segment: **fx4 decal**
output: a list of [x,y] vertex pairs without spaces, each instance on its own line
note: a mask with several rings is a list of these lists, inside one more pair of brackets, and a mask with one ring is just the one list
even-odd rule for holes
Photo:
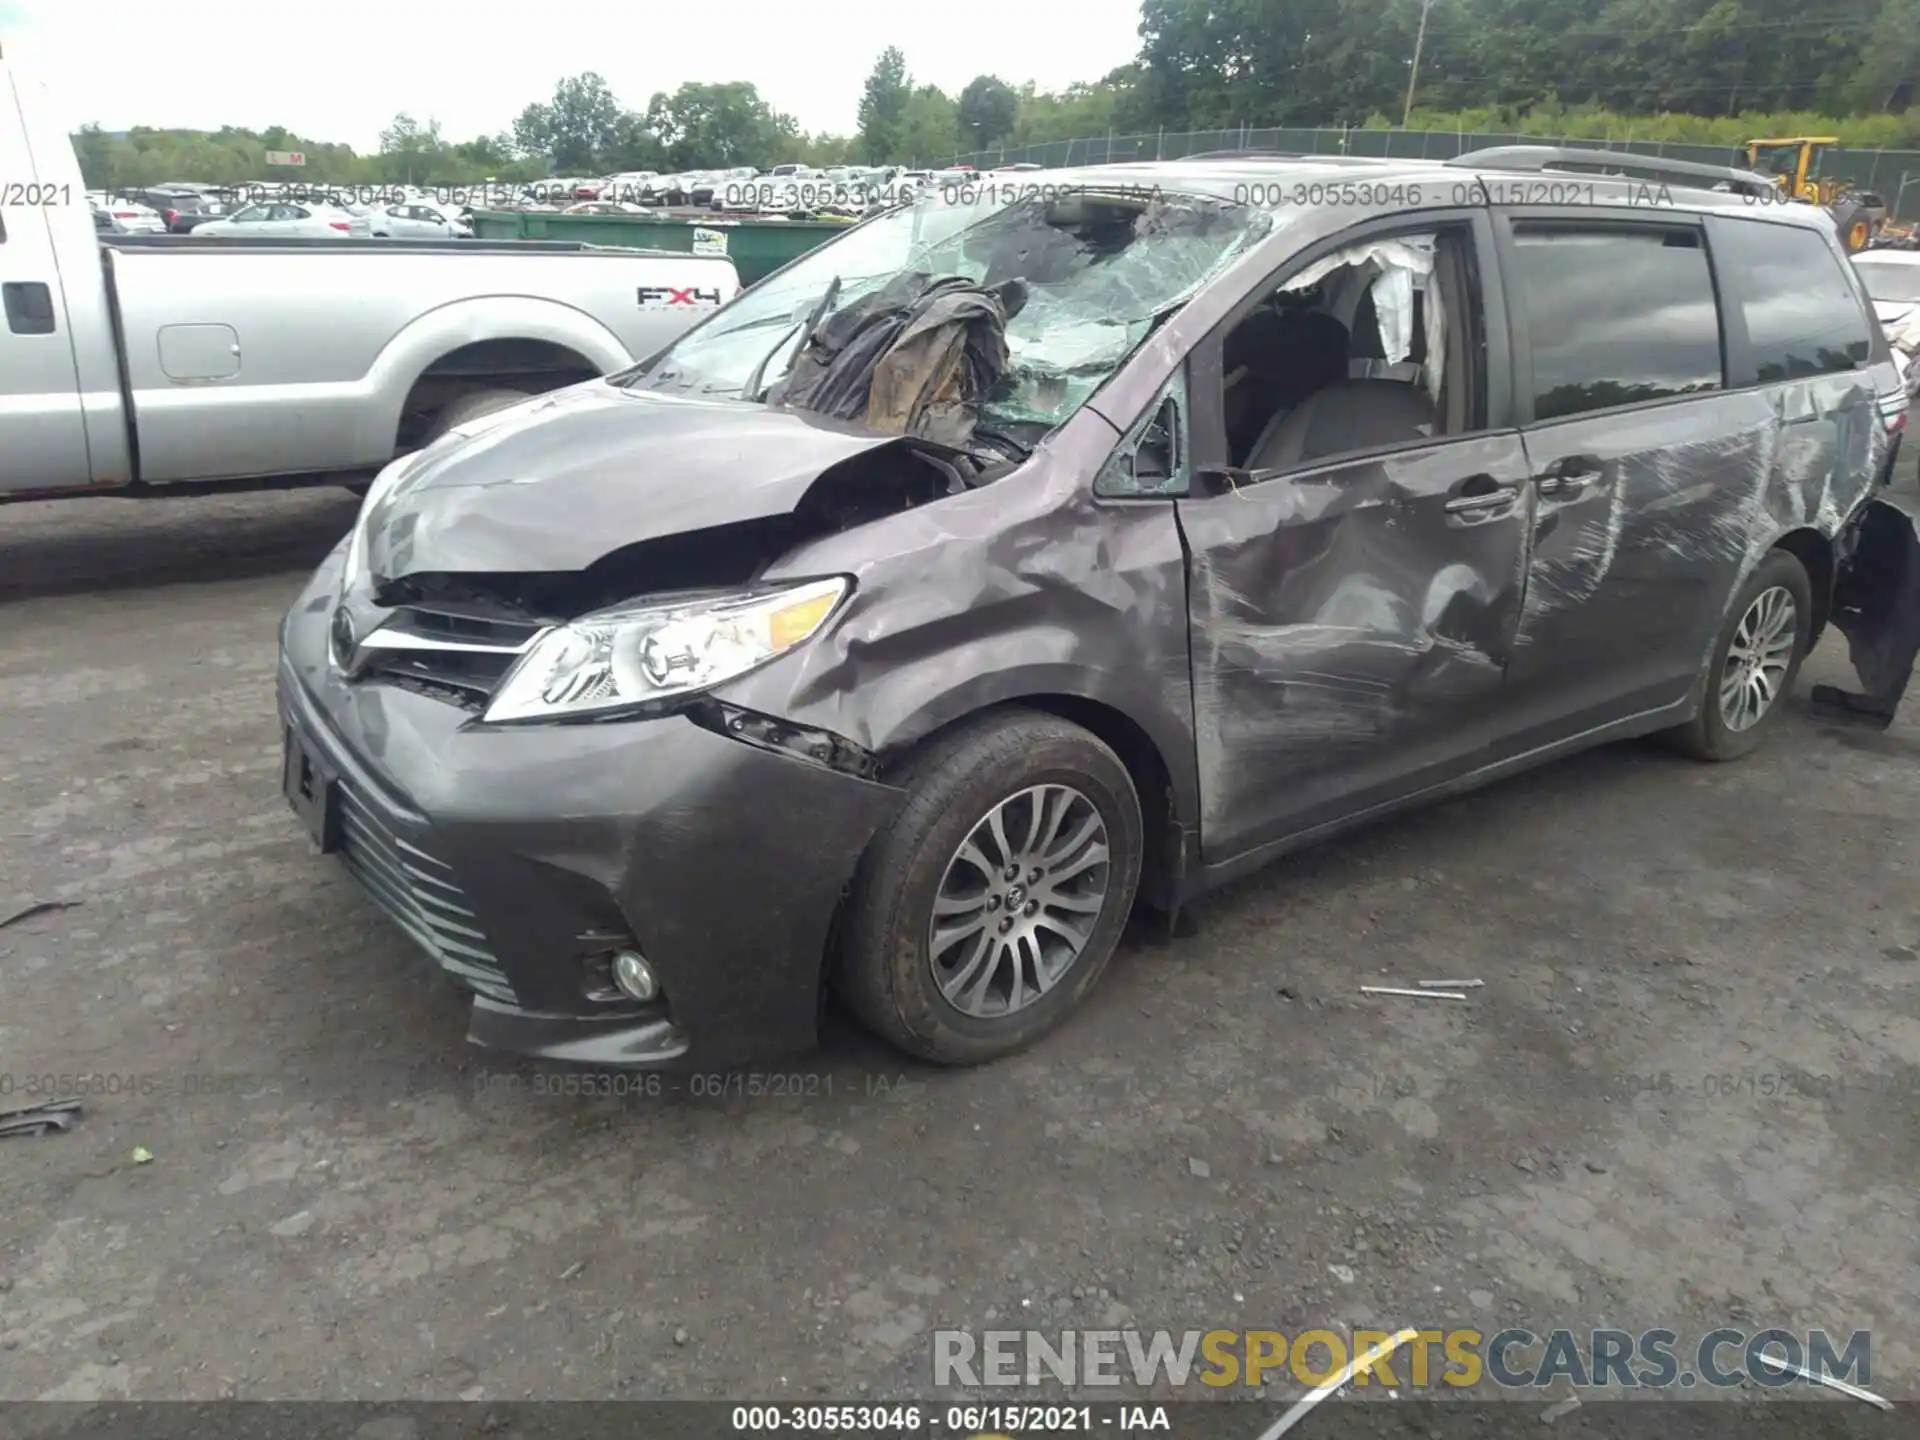
[[638,304],[640,308],[663,308],[675,306],[708,307],[721,304],[721,292],[716,288],[638,287]]

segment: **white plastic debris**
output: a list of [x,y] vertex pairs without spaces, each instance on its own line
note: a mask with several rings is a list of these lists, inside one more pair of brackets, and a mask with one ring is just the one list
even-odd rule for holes
[[1374,986],[1364,985],[1360,987],[1361,994],[1379,996],[1394,996],[1424,1000],[1441,1000],[1464,1001],[1468,998],[1464,993],[1445,991],[1434,989],[1417,989],[1389,986]]
[[1353,1359],[1324,1383],[1295,1403],[1274,1425],[1259,1436],[1257,1440],[1276,1440],[1287,1433],[1315,1407],[1348,1383],[1359,1370],[1369,1367],[1390,1355],[1399,1347],[1417,1338],[1420,1332],[1414,1328],[1404,1329],[1385,1341],[1355,1355]]
[[1790,1373],[1813,1384],[1832,1389],[1870,1404],[1885,1412],[1892,1412],[1896,1407],[1887,1399],[1847,1381],[1813,1371],[1804,1366],[1795,1365],[1762,1350],[1755,1353],[1760,1361],[1777,1372]]

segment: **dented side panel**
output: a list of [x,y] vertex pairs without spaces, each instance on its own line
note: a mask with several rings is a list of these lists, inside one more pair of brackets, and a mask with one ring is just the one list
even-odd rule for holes
[[1020,470],[988,486],[801,545],[771,567],[768,580],[842,573],[854,576],[856,590],[833,625],[812,643],[715,692],[729,703],[839,736],[886,761],[931,733],[987,707],[1010,702],[1091,702],[1146,736],[1167,772],[1175,822],[1193,824],[1198,810],[1187,645],[1185,564],[1171,500],[1104,502],[1092,497],[1086,483],[1121,438],[1098,414],[1085,410],[1050,438]]
[[[1240,486],[1225,495],[1179,501],[1180,521],[1192,556],[1191,602],[1196,741],[1203,801],[1203,854],[1211,862],[1473,767],[1498,724],[1503,673],[1519,621],[1529,523],[1526,461],[1516,434],[1476,436]],[[1475,514],[1447,508],[1463,481],[1510,492],[1503,506]]]
[[[1509,686],[1516,728],[1503,748],[1516,753],[1569,733],[1684,700],[1700,673],[1702,652],[1719,630],[1725,603],[1765,520],[1766,478],[1775,466],[1777,419],[1765,394],[1717,394],[1636,411],[1582,415],[1527,431],[1526,446],[1533,475],[1557,478],[1540,481],[1524,617]],[[1814,468],[1822,461],[1809,452],[1800,463]],[[1569,477],[1574,488],[1558,489],[1559,476]]]
[[1873,485],[1887,443],[1876,403],[1873,372],[1865,369],[1633,411],[1582,416],[1527,431],[1527,452],[1535,476],[1566,467],[1598,478],[1566,494],[1542,493],[1538,502],[1525,609],[1509,685],[1517,728],[1500,749],[1513,755],[1604,724],[1687,702],[1707,665],[1732,601],[1749,572],[1784,535],[1809,530],[1830,542]]

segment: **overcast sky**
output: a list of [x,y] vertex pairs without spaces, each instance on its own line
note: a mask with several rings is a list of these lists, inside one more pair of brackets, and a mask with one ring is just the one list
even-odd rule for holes
[[311,140],[345,142],[365,153],[397,110],[437,120],[450,141],[503,130],[526,104],[550,97],[556,79],[590,69],[603,75],[624,106],[642,110],[653,93],[690,81],[746,80],[809,131],[851,132],[863,82],[880,50],[891,43],[904,51],[912,77],[954,93],[978,72],[1052,89],[1100,76],[1137,52],[1138,0],[966,0],[960,5],[894,0],[555,0],[537,6],[508,0],[339,0],[0,0],[0,38],[9,59],[33,65],[73,124],[94,120],[110,131],[141,125],[188,128],[285,126]]

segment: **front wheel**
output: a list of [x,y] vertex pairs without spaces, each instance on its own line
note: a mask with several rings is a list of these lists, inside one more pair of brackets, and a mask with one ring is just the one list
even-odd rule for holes
[[856,873],[837,969],[838,989],[868,1027],[908,1052],[945,1065],[977,1064],[1021,1050],[1056,1027],[1094,986],[1119,943],[1138,885],[1143,853],[1141,805],[1129,773],[1111,749],[1084,728],[1048,714],[1016,710],[981,718],[933,742],[892,779],[908,792],[904,806],[870,846]]
[[1708,665],[1699,712],[1692,721],[1669,734],[1681,750],[1699,759],[1723,762],[1751,753],[1776,721],[1783,698],[1795,680],[1810,639],[1813,609],[1810,584],[1805,568],[1796,557],[1783,551],[1770,552],[1740,589]]

